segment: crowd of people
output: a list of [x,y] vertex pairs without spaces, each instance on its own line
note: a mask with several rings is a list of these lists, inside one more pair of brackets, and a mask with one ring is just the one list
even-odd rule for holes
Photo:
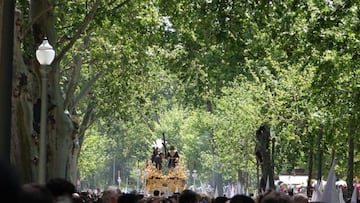
[[[205,193],[200,193],[187,189],[179,193],[175,193],[170,196],[166,196],[161,192],[156,190],[150,195],[146,196],[138,193],[134,191],[130,193],[121,193],[117,187],[112,186],[107,188],[103,191],[102,195],[96,203],[307,203],[309,201],[306,195],[300,194],[290,196],[284,193],[272,191],[260,195],[255,199],[249,196],[242,194],[237,194],[230,198],[223,196],[214,197]],[[91,201],[87,202],[83,199],[83,203],[95,203]]]
[[237,194],[230,198],[225,196],[213,197],[205,193],[205,194],[186,189],[179,193],[175,193],[170,196],[166,196],[158,190],[153,191],[152,195],[147,195],[139,194],[135,191],[128,193],[124,193],[116,186],[109,186],[102,191],[95,195],[88,192],[78,192],[74,184],[67,180],[62,178],[53,178],[47,181],[45,184],[33,183],[20,184],[15,170],[9,165],[2,163],[0,165],[0,195],[2,198],[7,197],[8,201],[12,203],[277,203],[304,203],[306,202],[294,201],[297,199],[283,193],[275,192],[269,192],[259,196],[255,199],[245,195]]
[[20,184],[16,173],[10,165],[0,163],[0,197],[7,199],[12,203],[309,203],[310,201],[308,197],[303,193],[291,194],[279,191],[270,190],[254,197],[252,197],[242,194],[236,194],[231,197],[227,197],[225,194],[217,197],[212,196],[207,193],[202,193],[187,189],[184,190],[179,193],[175,193],[170,196],[167,196],[158,190],[154,190],[152,194],[140,194],[135,191],[124,193],[116,186],[109,186],[103,190],[95,193],[87,191],[79,192],[76,188],[74,184],[67,180],[62,178],[53,178],[47,181],[45,184],[33,183]]

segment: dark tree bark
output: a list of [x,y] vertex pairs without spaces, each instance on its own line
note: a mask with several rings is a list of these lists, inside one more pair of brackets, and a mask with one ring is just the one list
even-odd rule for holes
[[0,106],[0,115],[2,115],[0,119],[0,160],[10,163],[10,151],[11,129],[11,120],[12,116],[11,109],[12,79],[13,45],[14,21],[14,1],[0,0],[0,53]]
[[349,146],[348,151],[348,163],[347,180],[347,186],[348,184],[347,191],[347,197],[351,197],[351,196],[353,192],[353,182],[354,172],[353,168],[354,164],[354,139],[352,135],[349,135],[348,142]]
[[256,136],[257,142],[256,144],[255,153],[257,160],[260,165],[261,169],[261,173],[260,186],[259,190],[265,190],[267,179],[268,177],[269,179],[269,183],[270,189],[274,190],[275,189],[274,182],[274,171],[269,147],[270,143],[270,129],[268,125],[264,124],[265,125],[260,126],[258,130],[256,132]]
[[[307,186],[308,184],[307,191],[307,195],[310,196],[311,196],[313,191],[312,191],[313,189],[311,188],[311,184],[313,169],[313,158],[314,154],[313,147],[311,147],[309,148],[308,161],[308,177]],[[311,145],[313,145],[314,140],[312,135],[309,135],[309,137]]]

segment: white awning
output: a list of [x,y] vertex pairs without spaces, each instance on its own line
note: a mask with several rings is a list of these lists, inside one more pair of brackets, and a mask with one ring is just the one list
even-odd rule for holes
[[309,176],[303,176],[299,175],[293,176],[295,175],[279,175],[279,180],[289,185],[305,185],[303,186],[307,185],[308,177]]

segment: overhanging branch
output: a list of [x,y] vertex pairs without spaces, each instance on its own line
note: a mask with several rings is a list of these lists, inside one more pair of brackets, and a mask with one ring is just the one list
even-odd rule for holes
[[94,84],[103,74],[101,71],[100,73],[99,73],[88,82],[81,90],[79,94],[79,95],[76,96],[73,102],[73,106],[76,106],[83,97],[88,94],[91,88]]
[[91,10],[86,16],[84,20],[84,22],[77,31],[71,39],[69,43],[61,50],[56,59],[58,61],[60,61],[64,56],[67,51],[71,49],[75,43],[80,37],[82,33],[84,33],[85,30],[91,21],[94,17],[97,11],[100,4],[101,4],[102,0],[97,0],[93,6]]

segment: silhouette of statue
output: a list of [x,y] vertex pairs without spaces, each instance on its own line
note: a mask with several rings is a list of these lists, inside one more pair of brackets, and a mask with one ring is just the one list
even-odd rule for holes
[[176,151],[174,146],[170,146],[170,150],[171,151],[167,152],[166,158],[169,158],[168,164],[168,168],[174,168],[177,164],[180,157],[177,151]]

